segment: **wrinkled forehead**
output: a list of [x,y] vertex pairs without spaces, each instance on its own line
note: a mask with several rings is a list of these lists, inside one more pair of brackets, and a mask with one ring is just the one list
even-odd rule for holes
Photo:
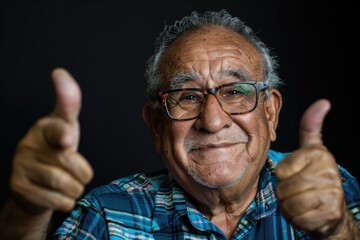
[[168,81],[179,75],[189,74],[193,75],[202,80],[206,81],[210,79],[216,82],[221,81],[224,72],[234,71],[241,72],[249,77],[249,80],[263,80],[262,71],[261,58],[259,52],[244,38],[239,34],[230,30],[220,27],[210,27],[212,28],[203,29],[185,33],[177,39],[168,47],[160,64],[160,68],[163,84],[169,85]]

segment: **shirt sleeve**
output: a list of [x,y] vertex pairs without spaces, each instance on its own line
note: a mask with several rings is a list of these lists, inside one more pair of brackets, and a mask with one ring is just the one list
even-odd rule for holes
[[347,170],[340,166],[339,168],[342,176],[342,183],[348,208],[351,213],[352,213],[359,229],[360,229],[360,188],[359,183],[356,178],[347,171]]

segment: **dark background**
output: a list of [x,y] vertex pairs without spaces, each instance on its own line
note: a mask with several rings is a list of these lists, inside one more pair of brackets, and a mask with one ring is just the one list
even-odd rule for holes
[[80,121],[82,130],[80,151],[94,167],[95,175],[87,190],[123,176],[137,172],[148,172],[162,168],[161,159],[156,154],[150,136],[141,118],[141,108],[145,98],[145,82],[144,77],[145,61],[153,53],[153,42],[164,25],[194,10],[218,10],[223,8],[247,22],[264,42],[276,52],[280,65],[279,73],[285,84],[281,89],[284,102],[278,130],[278,139],[272,148],[282,151],[292,151],[298,147],[298,124],[304,110],[317,98],[329,98],[332,103],[332,109],[326,118],[323,129],[324,142],[337,158],[339,164],[343,165],[359,180],[360,174],[355,166],[359,127],[355,122],[355,113],[359,108],[355,100],[358,90],[354,85],[358,77],[359,61],[354,57],[358,39],[354,35],[359,29],[356,23],[358,17],[357,8],[344,1],[315,1],[310,4],[300,1],[277,0],[233,1],[122,1],[94,1],[80,2],[52,1],[51,3],[16,1],[2,3],[1,45],[0,112],[0,205],[6,200],[12,157],[17,143],[36,119],[49,113],[53,109],[55,99],[50,74],[52,69],[59,66],[67,68],[79,82],[83,93],[83,103]]

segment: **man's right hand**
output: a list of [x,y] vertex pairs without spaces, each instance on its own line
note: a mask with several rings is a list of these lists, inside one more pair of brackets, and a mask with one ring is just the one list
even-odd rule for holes
[[12,194],[11,204],[8,203],[1,214],[0,223],[16,220],[18,224],[24,221],[30,220],[32,216],[37,216],[37,220],[43,218],[43,221],[50,221],[50,217],[53,210],[66,211],[70,211],[74,206],[76,201],[83,193],[85,184],[89,182],[93,175],[93,171],[90,165],[87,161],[77,150],[79,142],[80,132],[78,118],[81,106],[81,92],[79,86],[70,74],[66,70],[58,68],[52,72],[52,77],[54,84],[56,95],[56,105],[53,111],[47,116],[38,120],[19,143],[17,147],[13,161],[12,171],[10,181],[10,190]]

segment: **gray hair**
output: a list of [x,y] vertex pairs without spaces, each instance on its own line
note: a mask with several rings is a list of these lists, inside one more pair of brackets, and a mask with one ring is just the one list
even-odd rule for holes
[[155,53],[148,59],[145,74],[145,78],[147,82],[147,87],[146,92],[149,100],[155,100],[157,97],[157,92],[160,86],[161,75],[159,71],[159,63],[165,52],[169,46],[177,37],[190,30],[205,29],[212,25],[224,27],[238,33],[246,39],[251,44],[255,47],[260,54],[262,59],[264,82],[268,84],[270,88],[276,88],[282,83],[277,73],[278,64],[274,56],[271,55],[268,47],[254,34],[253,30],[242,21],[239,18],[231,16],[225,9],[218,11],[208,11],[201,13],[194,11],[188,16],[183,17],[182,19],[177,21],[172,25],[166,25],[164,29],[155,41]]

